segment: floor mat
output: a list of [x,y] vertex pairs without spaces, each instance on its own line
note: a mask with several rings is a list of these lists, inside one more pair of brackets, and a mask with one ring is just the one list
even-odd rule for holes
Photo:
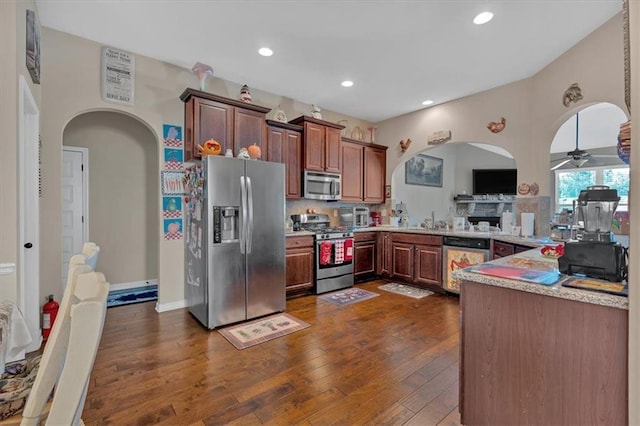
[[280,313],[264,318],[218,330],[219,333],[238,349],[244,349],[306,328],[311,325],[285,313]]
[[108,296],[107,303],[107,307],[111,307],[143,302],[154,300],[157,300],[158,294],[157,285],[149,285],[151,286],[138,287],[130,289],[111,291]]
[[320,296],[319,299],[338,305],[346,305],[359,302],[365,300],[375,297],[379,296],[379,294],[365,290],[356,288],[349,288],[349,289],[337,291]]
[[431,291],[407,285],[396,283],[390,283],[377,287],[380,289],[391,292],[399,294],[418,299],[434,294]]

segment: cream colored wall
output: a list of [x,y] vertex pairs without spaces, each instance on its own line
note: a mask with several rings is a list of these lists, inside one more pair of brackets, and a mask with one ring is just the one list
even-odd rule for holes
[[[387,168],[387,184],[395,168],[419,151],[427,149],[427,136],[438,130],[452,130],[452,143],[463,142],[480,142],[496,145],[507,149],[514,157],[518,170],[518,182],[537,182],[540,187],[540,196],[550,195],[549,174],[549,149],[556,131],[565,120],[579,110],[593,103],[603,101],[612,103],[624,109],[622,33],[622,17],[617,15],[532,77],[493,89],[378,123],[377,143],[388,145]],[[566,109],[562,103],[562,94],[574,82],[580,83],[584,99]],[[505,116],[507,121],[505,129],[501,133],[493,134],[486,127],[489,122],[496,121]],[[410,137],[414,141],[407,152],[401,153],[397,142]]]
[[[26,26],[26,9],[36,10],[34,1],[0,1],[0,130],[0,183],[0,223],[4,224],[0,229],[0,263],[17,263],[21,244],[18,240],[18,171],[17,166],[18,156],[17,135],[18,109],[18,76],[23,75],[38,106],[41,107],[41,86],[33,84],[25,64]],[[0,299],[18,300],[18,280],[17,273],[0,277]],[[34,296],[40,300],[39,295]]]
[[[42,273],[54,277],[61,276],[61,155],[64,129],[75,116],[90,111],[115,111],[130,115],[145,124],[154,134],[159,145],[162,134],[162,123],[183,124],[184,106],[178,96],[188,87],[198,87],[197,79],[190,71],[136,54],[136,73],[135,106],[131,107],[104,102],[100,95],[100,55],[102,45],[48,28],[43,28],[43,72],[49,84],[43,84],[42,105],[43,167],[43,177],[50,186],[42,198],[41,203],[47,214],[42,216],[41,227],[48,230],[42,239],[43,254],[41,260]],[[165,310],[184,306],[183,264],[183,241],[166,241],[161,238],[159,242],[159,310]],[[252,89],[252,97],[255,104],[274,108],[280,104],[289,119],[310,113],[311,105]],[[208,80],[206,91],[231,98],[239,97],[240,85],[216,78]],[[371,123],[323,110],[323,117],[331,122],[346,118],[352,126],[359,125],[364,131]],[[43,281],[41,291],[45,294],[59,294],[57,283]],[[161,208],[159,201],[155,213],[160,224]],[[159,199],[160,187],[144,187],[149,191],[157,191]],[[161,149],[156,160],[161,170]],[[126,252],[127,246],[117,248]],[[157,233],[161,235],[162,230],[158,227]],[[114,282],[112,278],[107,275],[107,280]]]
[[153,280],[158,278],[158,249],[159,243],[158,192],[147,189],[159,187],[158,146],[153,134],[140,122],[122,114],[110,112],[92,112],[74,118],[64,130],[64,146],[88,147],[89,212],[88,217],[90,240],[100,245],[99,270],[108,277],[111,284]]

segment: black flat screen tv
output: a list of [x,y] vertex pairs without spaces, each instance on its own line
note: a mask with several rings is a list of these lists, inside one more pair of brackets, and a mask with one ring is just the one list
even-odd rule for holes
[[496,194],[515,195],[517,186],[517,169],[473,169],[473,194],[477,195],[490,194]]

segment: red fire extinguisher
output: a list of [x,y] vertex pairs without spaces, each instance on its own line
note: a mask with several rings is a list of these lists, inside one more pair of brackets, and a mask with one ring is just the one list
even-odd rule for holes
[[49,295],[47,303],[44,304],[43,309],[43,320],[42,333],[45,340],[48,338],[52,328],[59,309],[59,304],[53,299],[53,295]]

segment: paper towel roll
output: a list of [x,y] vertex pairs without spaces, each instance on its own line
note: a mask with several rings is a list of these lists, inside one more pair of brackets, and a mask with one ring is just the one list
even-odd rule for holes
[[534,221],[535,213],[530,213],[522,212],[521,215],[521,235],[524,237],[532,237],[534,234]]
[[513,213],[508,211],[502,213],[501,224],[501,229],[505,232],[510,232],[511,228],[511,227],[514,223],[513,217]]

